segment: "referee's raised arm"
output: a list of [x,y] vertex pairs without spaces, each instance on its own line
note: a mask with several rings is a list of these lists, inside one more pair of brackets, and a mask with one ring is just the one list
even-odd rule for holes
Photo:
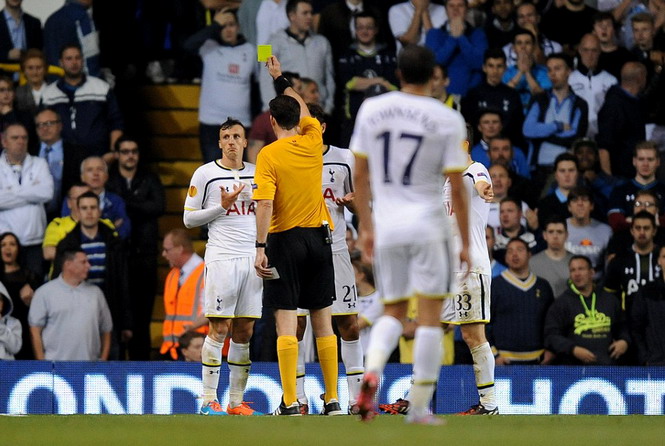
[[275,89],[277,95],[283,94],[294,98],[300,104],[300,119],[311,116],[307,106],[303,99],[295,90],[288,79],[282,75],[281,65],[276,56],[271,56],[266,63],[267,68],[268,66],[269,73],[273,80]]

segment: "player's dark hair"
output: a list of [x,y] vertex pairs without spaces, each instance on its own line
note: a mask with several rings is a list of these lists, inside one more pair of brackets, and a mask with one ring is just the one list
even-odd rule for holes
[[323,109],[319,104],[313,103],[308,103],[307,105],[310,115],[319,121],[322,125],[326,123],[326,120],[325,113]]
[[654,228],[656,227],[656,220],[654,215],[648,212],[643,210],[634,215],[631,222],[631,230],[633,227],[637,219],[648,219],[651,223]]
[[569,193],[567,199],[567,204],[569,204],[573,201],[579,198],[587,198],[593,205],[593,195],[590,189],[583,186],[579,186],[572,189]]
[[76,201],[78,207],[80,204],[81,200],[87,198],[91,198],[95,199],[98,205],[100,204],[100,200],[98,195],[91,191],[87,191],[79,196]]
[[546,57],[546,63],[550,61],[550,60],[557,59],[562,60],[568,68],[568,69],[572,70],[573,68],[573,62],[571,58],[571,57],[564,53],[560,52],[559,53],[555,53],[551,54]]
[[297,100],[292,97],[284,95],[280,95],[269,101],[269,107],[270,113],[280,127],[285,130],[291,130],[299,123],[300,113],[300,106]]
[[59,58],[62,59],[64,52],[69,49],[77,49],[81,55],[83,54],[81,46],[77,43],[69,43],[62,46],[59,53]]
[[577,260],[581,260],[585,261],[590,269],[594,269],[591,261],[588,256],[582,255],[574,255],[570,258],[569,262],[569,266],[571,265],[573,261]]
[[580,171],[579,170],[578,160],[576,156],[568,152],[564,152],[556,157],[554,163],[554,168],[555,172],[558,167],[559,163],[566,161],[574,162],[576,170]]
[[310,0],[288,0],[286,6],[286,10],[287,18],[290,13],[295,12],[296,12],[298,4],[300,3],[304,3],[308,4],[312,7],[312,1]]
[[435,62],[435,58],[433,53],[429,48],[411,44],[403,48],[398,55],[397,65],[403,81],[406,83],[418,85],[424,85],[432,78]]
[[546,231],[548,226],[552,224],[561,224],[564,226],[564,230],[567,232],[568,231],[567,227],[567,223],[565,218],[559,215],[552,215],[551,217],[546,220],[543,226],[544,230]]
[[465,138],[468,144],[468,152],[470,153],[472,148],[474,145],[474,138],[473,140],[474,132],[473,127],[470,123],[465,123],[466,131],[466,138]]
[[227,120],[220,125],[220,131],[225,130],[227,130],[236,125],[242,127],[243,131],[243,137],[245,137],[246,139],[247,134],[247,130],[244,125],[240,121],[236,119],[231,117],[227,117]]
[[485,52],[484,54],[483,63],[485,63],[490,59],[501,59],[504,63],[505,65],[506,61],[506,57],[505,54],[501,48],[488,48]]
[[446,67],[442,64],[439,63],[435,63],[434,68],[439,68],[441,71],[443,80],[444,79],[448,79],[448,71]]

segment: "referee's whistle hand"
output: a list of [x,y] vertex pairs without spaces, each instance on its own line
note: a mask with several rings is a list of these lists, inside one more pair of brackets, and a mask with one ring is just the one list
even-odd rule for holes
[[258,248],[257,251],[255,261],[255,268],[257,275],[261,278],[267,279],[272,278],[272,273],[268,266],[268,259],[265,253],[264,248]]

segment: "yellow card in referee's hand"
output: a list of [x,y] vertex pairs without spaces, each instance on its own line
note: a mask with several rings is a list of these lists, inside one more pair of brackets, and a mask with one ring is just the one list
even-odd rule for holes
[[270,45],[257,45],[257,56],[258,62],[267,62],[270,57],[271,57],[272,53],[272,46]]

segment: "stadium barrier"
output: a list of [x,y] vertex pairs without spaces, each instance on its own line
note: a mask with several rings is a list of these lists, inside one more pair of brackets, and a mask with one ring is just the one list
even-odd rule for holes
[[[172,414],[197,413],[200,404],[199,396],[202,392],[200,364],[179,362],[58,362],[36,361],[0,361],[0,413],[17,414]],[[611,367],[568,367],[513,366],[497,368],[495,384],[498,403],[502,414],[633,414],[660,415],[664,414],[665,368]],[[473,372],[470,366],[443,366],[434,404],[435,412],[445,414],[460,411],[477,402]],[[262,412],[269,412],[280,403],[281,391],[277,363],[253,363],[245,400],[254,402],[253,407]],[[390,363],[385,370],[379,402],[391,402],[403,396],[410,384],[411,366]],[[319,394],[323,393],[323,381],[318,364],[307,364],[306,386],[311,412],[316,413],[322,409]],[[220,380],[219,394],[224,408],[228,400],[228,369],[224,364]],[[345,406],[348,400],[346,380],[340,363],[340,402]]]

